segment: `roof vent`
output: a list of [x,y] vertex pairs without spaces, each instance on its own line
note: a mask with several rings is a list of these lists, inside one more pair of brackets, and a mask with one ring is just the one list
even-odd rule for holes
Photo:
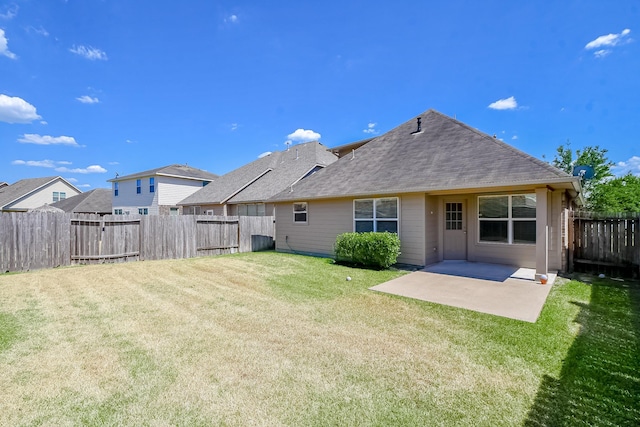
[[422,132],[421,125],[421,117],[418,117],[417,120],[417,130],[411,133],[414,134]]

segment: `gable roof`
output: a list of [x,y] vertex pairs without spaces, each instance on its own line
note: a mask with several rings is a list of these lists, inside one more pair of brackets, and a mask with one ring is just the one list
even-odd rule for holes
[[108,182],[114,182],[134,179],[153,176],[163,176],[208,181],[212,181],[219,177],[217,175],[201,169],[194,168],[190,166],[186,165],[173,164],[128,175],[118,177],[108,180]]
[[181,201],[178,205],[192,205],[261,202],[282,191],[303,178],[317,167],[324,167],[336,161],[337,157],[328,151],[326,147],[318,142],[309,142],[290,147],[287,151],[274,152],[230,172],[220,177],[213,183],[203,188]]
[[14,184],[3,187],[0,187],[0,211],[8,205],[33,193],[39,189],[57,180],[61,180],[72,188],[81,193],[81,191],[63,178],[59,176],[50,176],[52,177],[33,178],[25,179],[18,181]]
[[5,187],[9,185],[7,182],[1,181],[0,182],[0,188],[1,188]]
[[367,143],[310,178],[295,185],[291,191],[285,191],[273,197],[270,201],[299,200],[321,198],[442,191],[458,189],[473,189],[511,185],[565,183],[577,186],[577,180],[564,172],[468,125],[433,110],[429,110],[421,115],[422,130],[418,133],[416,119],[408,121]]
[[111,195],[111,189],[95,189],[54,203],[49,205],[61,209],[68,213],[89,213],[110,214],[112,210]]

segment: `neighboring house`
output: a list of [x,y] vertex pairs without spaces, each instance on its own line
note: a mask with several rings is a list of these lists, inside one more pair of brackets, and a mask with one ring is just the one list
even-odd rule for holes
[[326,147],[316,141],[291,146],[288,150],[270,153],[252,162],[230,172],[217,179],[213,185],[203,188],[180,202],[186,213],[198,214],[258,216],[273,215],[273,205],[264,203],[266,199],[289,188],[304,178],[338,160],[337,156],[329,152]]
[[111,198],[113,214],[124,214],[179,215],[181,208],[176,204],[219,177],[215,174],[185,165],[171,165],[125,176],[117,176],[107,182],[112,182],[112,193]]
[[112,213],[111,202],[111,190],[102,188],[88,191],[60,201],[52,204],[51,206],[62,210],[68,213],[85,213],[92,214],[107,215]]
[[312,176],[270,199],[276,206],[277,251],[332,255],[336,236],[341,233],[356,231],[397,231],[401,240],[401,254],[397,262],[418,265],[426,265],[445,260],[462,260],[505,264],[536,269],[538,275],[554,270],[564,270],[567,223],[566,212],[579,200],[580,180],[497,139],[433,110],[429,110],[417,120],[413,119],[374,139]]
[[12,184],[0,188],[0,211],[5,212],[25,212],[31,209],[56,202],[81,193],[81,191],[63,178],[59,176],[49,177],[24,179]]

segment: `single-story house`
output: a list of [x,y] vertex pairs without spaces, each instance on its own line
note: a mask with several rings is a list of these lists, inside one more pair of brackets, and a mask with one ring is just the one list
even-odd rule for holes
[[20,180],[10,185],[0,187],[0,212],[24,212],[41,206],[45,204],[50,204],[80,194],[80,190],[63,178],[59,176],[51,176],[53,177],[32,178]]
[[67,213],[84,213],[91,214],[108,215],[112,213],[111,202],[111,190],[107,188],[102,188],[98,189],[94,189],[54,203],[50,205]]
[[398,233],[401,240],[401,254],[397,262],[416,265],[427,265],[444,260],[460,260],[505,264],[536,269],[538,276],[554,270],[566,270],[567,210],[580,200],[580,180],[564,172],[464,123],[433,110],[428,111],[368,142],[324,169],[270,199],[275,204],[277,233],[276,250],[331,256],[336,236],[344,232],[361,231],[388,231]]
[[211,185],[201,189],[178,203],[183,207],[183,212],[194,214],[264,216],[273,215],[273,204],[264,203],[268,198],[289,188],[296,183],[338,160],[337,156],[328,151],[326,147],[318,142],[309,142],[289,147],[286,151],[271,152],[255,160],[220,177]]
[[112,183],[111,201],[113,214],[170,215],[179,215],[182,208],[176,204],[218,178],[218,175],[186,165],[174,164],[124,176],[119,176],[107,181]]

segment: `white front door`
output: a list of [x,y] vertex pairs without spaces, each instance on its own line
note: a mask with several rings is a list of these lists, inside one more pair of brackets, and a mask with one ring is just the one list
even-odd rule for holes
[[444,233],[444,247],[443,258],[446,260],[466,260],[467,256],[467,233],[466,220],[465,203],[462,201],[456,201],[452,202],[445,202]]

